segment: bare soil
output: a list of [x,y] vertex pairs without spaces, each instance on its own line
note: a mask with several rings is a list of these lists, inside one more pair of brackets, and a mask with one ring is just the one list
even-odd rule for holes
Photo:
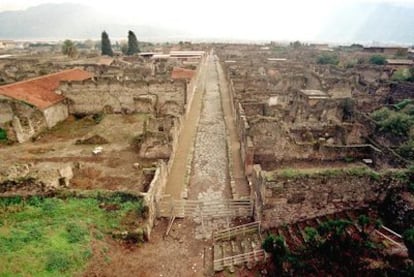
[[[0,147],[0,162],[15,163],[40,163],[44,162],[61,163],[71,163],[73,167],[74,177],[71,182],[72,188],[89,189],[132,190],[141,191],[144,178],[142,168],[151,165],[151,161],[138,159],[138,155],[131,145],[134,137],[141,133],[146,116],[138,114],[134,115],[120,115],[113,114],[104,116],[101,122],[97,123],[90,117],[79,119],[71,116],[51,129],[43,133],[33,142]],[[87,139],[97,135],[105,139],[110,143],[102,145],[103,152],[95,156],[91,151],[98,145],[77,145],[75,141]],[[133,167],[135,163],[140,163],[140,168]]]
[[168,224],[168,219],[158,221],[156,226],[151,234],[151,241],[140,245],[123,244],[114,240],[107,238],[104,244],[100,241],[94,242],[94,253],[93,257],[82,276],[140,276],[144,277],[155,276],[165,277],[176,276],[203,276],[204,248],[208,248],[208,243],[204,241],[194,239],[194,223],[186,220],[177,220],[174,224],[169,236],[164,237]]

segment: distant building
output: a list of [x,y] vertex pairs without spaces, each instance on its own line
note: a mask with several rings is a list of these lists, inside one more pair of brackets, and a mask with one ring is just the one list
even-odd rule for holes
[[14,41],[10,40],[0,40],[0,50],[8,50],[17,48],[18,44]]
[[68,117],[68,106],[62,101],[66,98],[56,92],[61,81],[80,81],[90,79],[94,76],[92,73],[76,68],[75,69],[67,70],[7,85],[0,86],[0,127],[7,132],[9,136],[13,136],[19,142],[25,142],[46,128],[51,128]]
[[310,47],[316,49],[316,50],[325,51],[332,51],[334,50],[329,47],[329,44],[322,43],[316,44],[318,43],[314,43],[309,45]]
[[205,57],[205,51],[172,51],[169,53],[170,57],[170,58],[177,59],[201,59],[204,55]]
[[379,47],[375,46],[377,47],[365,47],[363,48],[364,52],[373,53],[383,54],[388,55],[401,55],[403,56],[408,54],[408,48],[402,47]]
[[387,59],[387,65],[388,67],[401,68],[408,68],[413,66],[414,65],[414,61],[407,59]]

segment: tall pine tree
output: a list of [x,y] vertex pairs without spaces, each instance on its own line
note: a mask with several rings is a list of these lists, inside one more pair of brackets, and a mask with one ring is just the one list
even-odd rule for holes
[[136,36],[133,31],[129,31],[128,34],[128,46],[127,55],[133,55],[140,52],[138,44],[138,41]]
[[107,55],[112,57],[113,55],[113,53],[110,40],[108,35],[105,30],[104,32],[103,30],[101,38],[101,45],[102,55]]

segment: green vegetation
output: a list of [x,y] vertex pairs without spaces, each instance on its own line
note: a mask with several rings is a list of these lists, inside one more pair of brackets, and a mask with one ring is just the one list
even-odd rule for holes
[[395,81],[405,81],[414,82],[414,68],[409,69],[407,68],[403,68],[395,71],[392,76],[391,79]]
[[379,131],[389,135],[391,139],[397,141],[395,148],[396,153],[408,160],[414,160],[414,139],[412,130],[414,126],[414,100],[410,99],[406,99],[394,105],[392,109],[384,107],[372,113],[371,118],[376,122],[378,130]]
[[[131,201],[121,195],[111,197],[93,198],[70,198],[63,199],[33,197],[25,200],[20,197],[6,198],[0,199],[0,252],[2,256],[0,266],[0,276],[18,276],[22,274],[26,276],[73,276],[84,268],[88,260],[92,256],[91,241],[103,239],[103,234],[107,234],[114,230],[122,230],[122,219],[132,211],[138,218],[142,209],[142,204],[140,200]],[[103,200],[106,205],[110,205],[116,209],[107,210],[99,208]]]
[[113,53],[111,43],[108,35],[105,30],[104,32],[103,30],[101,37],[101,47],[102,55],[114,56],[113,55]]
[[78,52],[76,47],[73,41],[69,40],[65,40],[63,43],[62,48],[62,52],[63,54],[68,56],[72,58],[76,57]]
[[318,64],[322,64],[326,65],[329,64],[334,65],[338,65],[339,63],[339,59],[337,55],[335,54],[322,54],[317,58],[317,62]]
[[412,193],[414,193],[414,183],[410,183],[409,185],[408,183],[408,191]]
[[413,228],[406,230],[403,235],[403,239],[406,246],[408,250],[408,252],[410,259],[414,260],[414,228]]
[[4,129],[0,128],[0,141],[7,141],[8,137],[7,138],[7,133]]
[[350,98],[345,98],[341,104],[343,111],[343,120],[351,120],[353,117],[355,110],[355,104],[354,100]]
[[[398,111],[393,111],[387,108],[382,108],[376,111],[371,114],[371,118],[376,121],[380,131],[385,133],[389,133],[396,136],[401,137],[407,137],[412,126],[414,122],[414,117],[406,112],[411,112],[411,105],[406,104],[402,110]],[[396,107],[400,107],[402,102],[398,104],[397,103]],[[408,106],[410,109],[405,110]]]
[[386,63],[386,58],[384,56],[378,55],[374,55],[370,57],[369,61],[371,64],[380,65],[385,65]]
[[[358,220],[362,227],[362,231],[355,234],[346,231],[353,223],[347,220],[331,220],[321,223],[317,228],[307,227],[303,231],[305,243],[292,251],[287,247],[284,237],[271,235],[266,238],[262,246],[265,251],[272,254],[272,258],[277,276],[312,276],[317,275],[330,276],[340,268],[346,276],[353,276],[358,273],[365,267],[364,257],[374,257],[378,256],[377,250],[382,247],[369,239],[369,230],[374,230],[367,225],[373,224],[374,221],[363,214]],[[358,234],[363,236],[358,237]]]
[[408,106],[414,104],[414,100],[412,99],[406,99],[402,101],[401,102],[394,105],[394,108],[398,111],[400,111],[404,109],[410,108],[408,112],[407,110],[407,112],[409,115],[412,107]]
[[412,140],[408,140],[408,141],[400,145],[396,150],[397,153],[401,156],[409,160],[414,160],[414,141]]
[[340,168],[336,169],[326,169],[318,171],[300,170],[290,168],[282,170],[276,174],[269,174],[271,175],[266,177],[269,182],[279,176],[280,177],[294,179],[304,178],[319,177],[333,177],[347,175],[351,176],[362,177],[366,176],[378,181],[381,177],[381,175],[369,168],[363,166],[361,167]]
[[262,245],[262,248],[267,252],[272,254],[273,261],[276,266],[278,270],[282,269],[283,263],[287,261],[289,259],[290,255],[289,249],[286,246],[285,240],[283,236],[279,236],[269,235],[264,241]]
[[128,46],[127,55],[132,55],[136,54],[140,52],[138,44],[138,41],[136,36],[133,31],[129,31],[128,34]]
[[293,41],[295,42],[290,42],[290,46],[296,49],[300,48],[305,45],[303,44],[299,41]]

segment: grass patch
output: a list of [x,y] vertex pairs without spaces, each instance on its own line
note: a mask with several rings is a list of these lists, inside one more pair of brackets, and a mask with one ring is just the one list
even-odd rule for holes
[[[92,254],[90,243],[92,239],[102,239],[104,235],[116,230],[122,230],[122,220],[129,212],[143,209],[141,200],[122,201],[122,197],[106,200],[105,203],[115,203],[120,209],[108,211],[99,207],[101,200],[94,198],[70,198],[64,199],[32,197],[26,200],[18,197],[0,199],[0,276],[72,276],[82,271]],[[98,238],[95,238],[93,234],[98,234]]]
[[266,176],[268,181],[276,180],[278,176],[279,177],[293,179],[301,178],[322,177],[329,177],[329,178],[347,175],[349,176],[364,177],[369,177],[374,180],[380,180],[381,174],[366,167],[353,167],[351,168],[346,168],[315,170],[300,170],[288,168],[281,171],[276,174],[270,173]]

